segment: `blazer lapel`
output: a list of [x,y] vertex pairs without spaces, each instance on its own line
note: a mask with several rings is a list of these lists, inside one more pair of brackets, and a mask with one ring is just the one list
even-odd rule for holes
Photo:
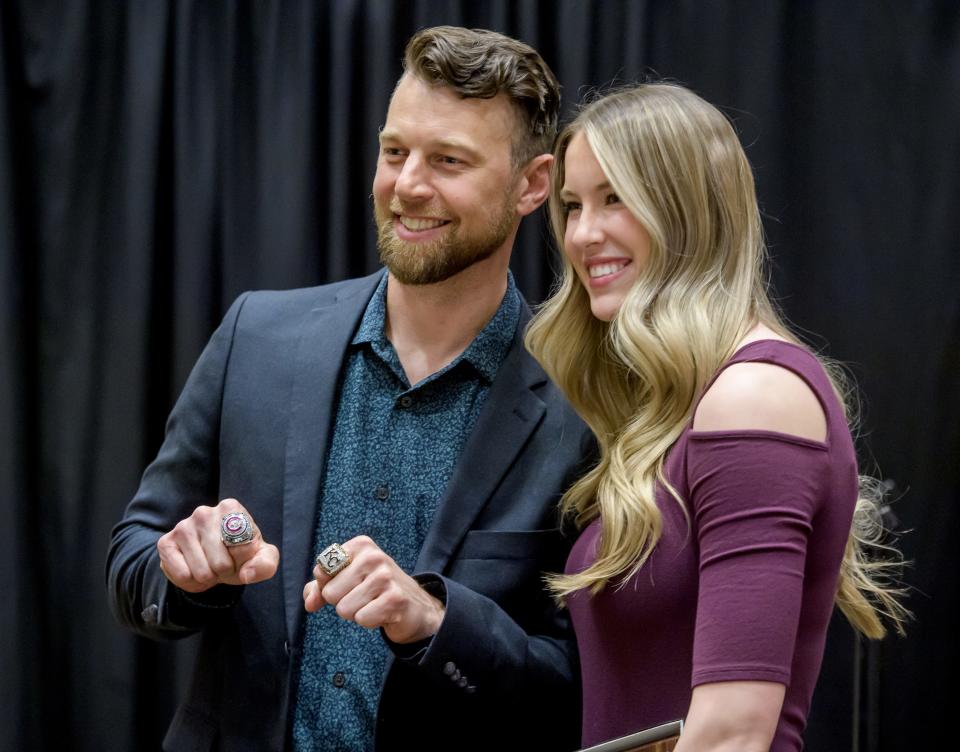
[[533,390],[546,381],[546,375],[526,352],[522,343],[522,335],[530,314],[524,310],[514,342],[503,363],[486,399],[484,407],[458,461],[453,474],[441,499],[416,564],[416,571],[443,571],[474,521],[542,418],[546,406]]
[[290,421],[286,447],[283,512],[283,544],[281,548],[281,562],[288,643],[295,646],[304,616],[302,589],[310,575],[319,488],[336,410],[337,387],[347,348],[368,301],[380,278],[379,273],[359,281],[358,285],[332,292],[313,309],[305,319],[297,350],[290,408]]

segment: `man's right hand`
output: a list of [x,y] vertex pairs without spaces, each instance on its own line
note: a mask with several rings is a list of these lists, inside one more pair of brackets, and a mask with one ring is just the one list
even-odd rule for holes
[[[203,592],[219,584],[240,585],[257,583],[269,579],[276,573],[279,562],[279,549],[264,541],[252,517],[237,500],[228,498],[221,501],[216,507],[204,506],[197,507],[190,517],[179,522],[174,529],[160,538],[157,543],[161,569],[172,584],[189,593]],[[240,545],[228,546],[221,539],[220,529],[222,516],[232,512],[244,512],[255,530],[253,540]]]

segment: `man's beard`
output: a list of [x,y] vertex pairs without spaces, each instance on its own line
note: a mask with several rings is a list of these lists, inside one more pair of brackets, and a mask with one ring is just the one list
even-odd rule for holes
[[470,236],[463,236],[459,227],[448,230],[437,240],[426,243],[415,243],[406,241],[398,237],[394,230],[394,211],[381,211],[375,201],[374,210],[377,225],[378,245],[381,262],[400,283],[411,285],[426,285],[444,281],[473,265],[488,258],[502,246],[512,231],[516,218],[512,198],[508,195],[503,204],[488,218],[486,227]]

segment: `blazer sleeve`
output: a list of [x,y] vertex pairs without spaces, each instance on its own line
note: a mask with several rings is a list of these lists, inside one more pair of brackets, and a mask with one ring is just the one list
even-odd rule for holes
[[565,690],[579,678],[577,653],[568,614],[565,610],[553,609],[551,614],[545,614],[543,633],[529,634],[495,601],[451,579],[436,574],[445,589],[446,613],[440,629],[418,660],[419,667],[453,692],[495,694],[505,697],[516,695],[519,699],[529,692]]
[[[437,635],[414,651],[390,644],[398,661],[412,668],[440,693],[468,713],[467,718],[485,714],[481,709],[495,707],[503,720],[508,716],[526,729],[523,743],[546,749],[568,749],[577,743],[580,719],[579,660],[568,610],[559,608],[545,591],[542,573],[562,571],[573,538],[559,529],[516,531],[479,531],[480,542],[471,531],[470,569],[463,565],[463,549],[460,558],[462,579],[435,572],[417,573],[416,578],[427,590],[445,602],[446,612]],[[562,449],[553,456],[551,471],[541,475],[544,507],[554,509],[560,495],[596,458],[596,446],[586,427],[577,421],[582,430],[564,438]],[[503,584],[492,584],[499,576]],[[467,709],[476,705],[473,715]]]
[[156,458],[145,470],[139,487],[121,520],[112,531],[106,565],[108,600],[117,619],[141,635],[153,638],[179,638],[191,634],[236,602],[243,588],[221,585],[203,593],[188,595],[172,585],[161,572],[156,544],[159,538],[192,513],[197,506],[217,504],[221,407],[225,375],[238,319],[247,297],[247,292],[234,302],[197,361],[167,422],[165,438]]

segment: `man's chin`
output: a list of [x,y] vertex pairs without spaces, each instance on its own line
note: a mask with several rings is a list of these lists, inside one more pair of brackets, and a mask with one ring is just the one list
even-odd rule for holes
[[468,267],[456,268],[445,267],[441,269],[418,267],[386,260],[381,257],[382,261],[392,276],[402,284],[412,286],[423,286],[445,282]]
[[498,237],[484,238],[488,241],[474,245],[457,243],[459,239],[455,234],[431,242],[415,243],[400,239],[389,224],[382,223],[378,237],[378,245],[381,262],[398,282],[407,285],[423,286],[445,282],[478,263],[490,257],[503,242]]

